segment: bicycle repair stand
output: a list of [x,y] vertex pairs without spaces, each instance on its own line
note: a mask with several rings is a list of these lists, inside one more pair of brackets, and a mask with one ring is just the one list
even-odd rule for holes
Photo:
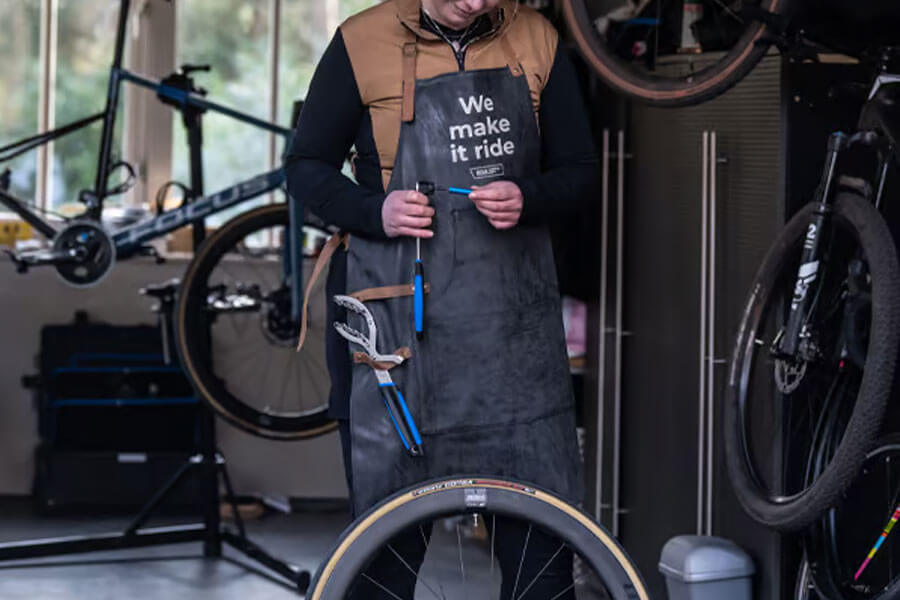
[[[236,502],[224,458],[216,449],[215,418],[211,409],[203,404],[198,419],[198,452],[186,460],[164,485],[144,506],[123,531],[113,533],[0,543],[0,562],[88,552],[117,550],[202,541],[204,557],[221,557],[223,542],[283,577],[303,595],[310,584],[310,573],[274,557],[248,538]],[[203,522],[190,524],[143,529],[144,524],[186,474],[193,468],[201,470],[204,501],[202,505]],[[184,122],[188,130],[188,141],[191,158],[191,198],[203,197],[202,161],[200,157],[202,143],[201,110],[183,107]],[[144,288],[141,292],[160,301],[154,310],[159,314],[164,358],[167,363],[171,360],[171,316],[179,280],[172,281]],[[220,512],[221,499],[218,485],[220,474],[225,490],[225,500],[230,504],[237,529],[236,533],[221,525]],[[193,240],[195,251],[205,236],[205,228],[201,221],[193,223]]]

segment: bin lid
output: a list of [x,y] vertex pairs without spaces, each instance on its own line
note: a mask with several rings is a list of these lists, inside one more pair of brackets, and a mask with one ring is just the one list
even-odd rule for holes
[[730,540],[711,536],[698,536],[682,535],[670,539],[663,548],[658,567],[663,575],[686,583],[722,580],[750,576],[756,571],[750,556]]

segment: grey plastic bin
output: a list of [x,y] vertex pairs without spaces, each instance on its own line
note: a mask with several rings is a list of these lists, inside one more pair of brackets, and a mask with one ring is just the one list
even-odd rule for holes
[[658,568],[665,577],[669,600],[752,600],[752,576],[755,571],[752,559],[732,541],[716,537],[683,535],[670,539],[663,548]]

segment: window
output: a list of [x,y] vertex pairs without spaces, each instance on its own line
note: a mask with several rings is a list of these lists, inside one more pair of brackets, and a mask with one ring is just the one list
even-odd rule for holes
[[[129,27],[150,27],[154,39],[143,47],[160,56],[175,47],[175,64],[209,64],[213,71],[193,74],[198,85],[208,90],[208,99],[287,127],[294,101],[304,96],[318,59],[342,19],[377,2],[364,0],[175,0],[176,35],[158,35],[152,17],[171,5],[161,0],[132,1]],[[0,37],[0,51],[5,58],[0,74],[0,146],[101,112],[104,108],[121,0],[18,0],[0,3],[0,20],[7,34]],[[2,165],[13,169],[12,193],[50,209],[76,210],[79,190],[94,188],[102,123],[98,122]],[[230,118],[208,112],[204,117],[204,192],[211,193],[278,165],[283,149],[283,138]],[[130,142],[123,145],[122,132],[129,122],[140,123],[158,102],[147,94],[148,102],[128,102],[128,93],[134,86],[125,83],[121,91],[112,156],[138,162],[138,171],[146,167],[146,157],[121,156],[123,152],[161,154],[157,145],[129,132]],[[171,172],[166,179],[189,182],[188,148],[180,118],[172,119]],[[158,172],[144,186],[141,182],[129,201],[151,202],[161,182]],[[147,57],[136,51],[139,73]],[[109,203],[123,202],[122,197],[113,197]],[[158,123],[161,117],[153,116],[148,123]],[[134,48],[131,35],[125,49]],[[164,148],[171,147],[166,133]],[[169,21],[163,31],[173,30]]]
[[[20,0],[16,2],[0,2],[0,23],[4,24],[4,35],[0,36],[0,56],[4,56],[3,67],[0,71],[0,113],[3,117],[0,123],[0,147],[34,134],[38,130],[39,118],[39,81],[41,76],[40,59],[40,0]],[[8,163],[0,165],[0,172],[5,168],[12,169],[12,182],[11,191],[14,195],[25,198],[34,198],[36,191],[37,154],[30,151]]]
[[[119,8],[118,0],[58,0],[58,40],[56,52],[56,85],[54,95],[55,127],[61,126],[105,110],[110,66],[112,64]],[[74,204],[70,212],[79,211],[78,192],[84,189],[93,189],[95,183],[102,123],[97,122],[88,127],[56,140],[53,145],[51,181],[48,187],[50,202],[48,207],[55,209],[65,204]],[[120,102],[116,122],[113,150],[113,157],[121,157],[122,102]],[[108,199],[107,204],[114,204],[122,198],[115,197]]]
[[[269,120],[271,68],[269,58],[271,0],[192,0],[176,4],[177,20],[176,64],[209,64],[212,71],[193,73],[195,84],[208,90],[207,98],[258,118]],[[206,112],[203,117],[204,157],[204,193],[212,193],[267,170],[270,163],[268,156],[269,132],[213,112]],[[181,119],[174,119],[172,176],[177,180],[189,184],[189,156],[185,130]],[[222,222],[226,215],[218,214],[212,220]],[[237,210],[246,210],[247,205],[241,205]]]

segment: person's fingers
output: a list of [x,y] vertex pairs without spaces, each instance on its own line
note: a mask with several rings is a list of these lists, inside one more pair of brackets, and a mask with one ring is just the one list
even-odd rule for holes
[[517,221],[509,221],[501,220],[489,219],[489,223],[494,227],[499,230],[503,230],[508,229],[514,227],[517,223]]
[[514,199],[510,199],[508,200],[476,200],[475,203],[478,208],[495,212],[517,212],[521,210],[521,204]]
[[429,205],[429,198],[423,194],[414,190],[410,190],[403,198],[405,202],[414,204],[425,205]]
[[469,198],[474,201],[489,200],[500,200],[508,198],[510,195],[510,190],[504,188],[500,186],[490,187],[486,187],[474,190],[469,194]]
[[434,208],[430,206],[413,203],[408,203],[403,205],[401,214],[405,216],[424,217],[430,217],[434,216],[435,212]]
[[431,238],[434,236],[434,232],[430,229],[426,229],[406,227],[397,227],[395,231],[398,236],[402,235],[406,236],[422,238]]
[[507,198],[513,198],[521,194],[517,185],[511,182],[505,181],[497,181],[476,189],[475,187],[468,197],[473,200],[497,200]]
[[422,228],[427,228],[431,226],[433,220],[429,217],[419,217],[407,215],[402,215],[396,220],[398,221],[394,224],[399,227]]

